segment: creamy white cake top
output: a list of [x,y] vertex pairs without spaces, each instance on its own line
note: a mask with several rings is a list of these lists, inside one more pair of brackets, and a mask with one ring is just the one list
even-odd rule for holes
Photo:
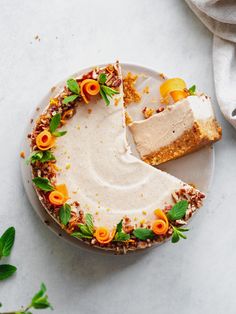
[[[163,209],[166,204],[173,204],[171,193],[183,187],[184,183],[178,179],[153,167],[148,165],[135,157],[131,155],[129,147],[126,140],[126,129],[124,121],[123,94],[122,89],[119,95],[113,98],[109,106],[106,106],[103,100],[99,98],[88,105],[82,104],[78,107],[76,113],[63,128],[68,131],[66,135],[57,139],[57,143],[54,153],[57,160],[57,165],[60,170],[57,175],[58,184],[65,183],[67,186],[70,198],[69,203],[76,201],[80,202],[80,207],[86,212],[90,212],[94,217],[94,222],[96,226],[106,226],[110,228],[114,226],[126,215],[131,218],[132,224],[139,226],[140,222],[144,220],[148,221],[155,219],[154,210],[158,208]],[[89,108],[93,111],[91,113],[87,112]],[[115,99],[119,100],[117,105]]]
[[152,116],[145,120],[136,121],[130,124],[129,127],[133,135],[138,150],[141,156],[145,156],[158,150],[162,147],[169,145],[180,137],[183,133],[191,128],[196,120],[206,120],[214,117],[211,103],[209,98],[204,96],[188,96],[188,97],[172,105],[170,105],[163,111]]

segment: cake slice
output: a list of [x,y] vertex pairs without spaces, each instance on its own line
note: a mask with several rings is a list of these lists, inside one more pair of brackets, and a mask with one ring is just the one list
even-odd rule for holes
[[[132,122],[129,127],[134,139],[138,151],[142,159],[146,162],[152,165],[158,165],[167,161],[178,158],[195,151],[207,145],[209,145],[219,140],[222,134],[222,130],[215,118],[210,99],[207,95],[194,93],[192,96],[186,89],[170,92],[172,98],[177,101],[164,107],[160,112],[152,115],[147,119]],[[182,88],[186,85],[181,85]],[[165,99],[166,101],[166,96],[164,92]]]

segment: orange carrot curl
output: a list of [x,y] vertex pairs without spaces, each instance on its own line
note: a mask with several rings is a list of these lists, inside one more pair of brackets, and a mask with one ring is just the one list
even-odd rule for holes
[[47,150],[51,148],[55,145],[55,138],[49,131],[45,130],[43,131],[37,135],[36,139],[36,143],[37,147],[41,150]]
[[152,227],[153,232],[158,235],[163,235],[167,232],[169,227],[169,223],[167,217],[163,211],[159,209],[155,210],[155,215],[159,218],[153,222]]
[[102,244],[106,244],[110,242],[111,242],[114,237],[116,230],[117,229],[113,229],[113,230],[111,233],[107,228],[103,227],[98,227],[98,229],[97,227],[94,235],[98,242]]
[[58,206],[62,205],[67,201],[69,197],[68,196],[68,192],[67,188],[65,184],[61,184],[56,186],[56,190],[52,191],[49,195],[49,200],[51,204]]
[[51,204],[59,206],[64,204],[65,200],[65,199],[64,195],[60,192],[55,190],[56,191],[52,191],[49,195],[49,200]]
[[86,79],[82,81],[80,87],[81,91],[81,95],[85,102],[85,103],[89,103],[89,101],[87,97],[87,95],[89,95],[93,96],[98,94],[100,90],[100,86],[98,82],[96,80],[90,79]]

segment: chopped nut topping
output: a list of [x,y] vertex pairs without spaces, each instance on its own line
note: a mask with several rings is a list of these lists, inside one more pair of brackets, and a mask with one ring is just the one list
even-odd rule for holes
[[24,159],[25,157],[25,152],[23,151],[20,152],[20,157]]
[[160,107],[156,110],[156,113],[160,113],[160,112],[164,111],[165,107],[162,106]]
[[133,121],[131,117],[130,116],[126,110],[125,113],[125,121],[126,125],[128,125],[132,123]]
[[134,75],[130,72],[128,72],[127,76],[123,79],[124,97],[124,103],[126,106],[130,104],[131,103],[136,103],[140,102],[141,98],[141,96],[136,89],[135,86],[136,81],[138,77],[137,75]]
[[153,115],[154,113],[154,109],[146,107],[142,110],[145,120],[146,119],[147,119]]

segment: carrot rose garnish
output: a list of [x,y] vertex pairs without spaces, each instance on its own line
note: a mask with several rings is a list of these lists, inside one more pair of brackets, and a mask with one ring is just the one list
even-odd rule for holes
[[52,191],[49,195],[49,200],[51,204],[59,206],[64,204],[65,203],[65,199],[64,195],[60,192],[55,190],[56,191]]
[[36,143],[37,147],[41,150],[47,150],[51,148],[55,145],[55,138],[49,131],[45,130],[43,131],[37,135],[36,139]]
[[93,96],[98,94],[100,90],[100,86],[98,82],[96,80],[90,79],[86,79],[82,81],[80,87],[81,91],[81,95],[85,102],[85,103],[89,103],[89,101],[87,97],[87,95],[89,95]]
[[169,94],[171,96],[175,103],[176,102],[188,96],[187,87],[185,81],[179,78],[172,78],[174,79],[169,79],[164,82],[160,87],[160,93],[162,97],[164,100],[168,98]]
[[49,195],[49,200],[51,204],[59,206],[64,204],[68,199],[69,198],[68,193],[68,192],[67,188],[65,184],[61,184],[56,186],[56,190],[52,191]]
[[66,201],[67,200],[68,200],[69,197],[67,188],[65,184],[61,184],[56,186],[56,191],[57,191],[63,194]]
[[163,235],[167,232],[169,227],[169,223],[167,217],[163,211],[159,209],[155,210],[155,215],[159,218],[153,222],[152,227],[153,232],[158,235]]
[[106,244],[110,242],[111,242],[114,237],[116,232],[116,227],[111,233],[107,228],[103,227],[98,227],[98,229],[97,227],[94,235],[98,242],[102,244]]

